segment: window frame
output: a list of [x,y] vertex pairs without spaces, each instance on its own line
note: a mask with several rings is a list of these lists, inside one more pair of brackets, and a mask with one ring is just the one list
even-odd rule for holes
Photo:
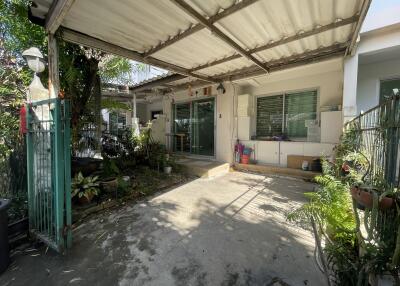
[[378,104],[381,104],[385,101],[381,99],[381,90],[382,82],[388,81],[399,80],[400,82],[400,75],[395,75],[393,76],[386,77],[380,78],[378,80],[378,92],[377,96],[378,100]]
[[[286,95],[291,94],[306,92],[316,92],[317,99],[316,106],[316,120],[320,127],[320,87],[309,87],[311,88],[286,90],[281,92],[274,92],[267,94],[262,94],[254,96],[254,111],[255,117],[254,122],[255,122],[253,131],[255,135],[256,140],[265,140],[264,137],[257,135],[257,116],[258,118],[257,109],[258,99],[266,97],[283,95],[282,114],[282,134],[284,133],[285,127],[285,101]],[[290,138],[291,141],[298,142],[308,142],[306,137],[299,138]]]

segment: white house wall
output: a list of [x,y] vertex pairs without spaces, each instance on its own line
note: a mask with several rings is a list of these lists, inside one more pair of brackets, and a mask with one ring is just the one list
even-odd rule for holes
[[380,81],[386,79],[400,77],[400,58],[399,60],[389,61],[367,64],[360,65],[358,71],[357,98],[357,108],[359,113],[364,112],[373,107],[379,104],[379,97]]
[[161,98],[156,100],[152,102],[151,102],[146,105],[146,121],[152,120],[151,119],[151,114],[154,110],[155,111],[163,110],[163,102]]
[[[266,95],[270,95],[285,92],[313,89],[317,89],[319,96],[318,111],[321,106],[339,106],[342,101],[343,73],[341,58],[320,63],[300,67],[285,71],[275,73],[256,78],[255,81],[249,80],[236,83],[224,83],[226,90],[226,94],[217,94],[214,86],[212,90],[212,95],[216,97],[216,120],[215,124],[216,132],[215,159],[222,162],[233,163],[233,149],[237,136],[237,118],[236,114],[237,96],[244,93],[251,94],[253,101],[257,96]],[[251,140],[243,142],[247,145],[256,149],[256,158],[261,163],[286,165],[286,156],[293,154],[309,156],[331,155],[335,142],[283,142],[285,143]],[[187,90],[172,94],[164,97],[164,112],[167,117],[167,131],[171,130],[172,110],[172,102],[178,102],[194,100],[204,98],[202,95],[202,89],[193,89],[191,97]],[[336,130],[337,137],[340,135],[342,126],[340,118],[337,121],[327,125],[332,130]],[[279,145],[290,153],[279,154],[279,149],[275,150]],[[251,134],[255,135],[255,124],[251,124]],[[255,116],[252,116],[252,120],[255,121]]]
[[[318,114],[317,118],[320,118],[319,110],[321,106],[338,106],[342,104],[343,81],[342,59],[337,59],[320,63],[300,67],[261,77],[249,82],[252,86],[243,88],[243,93],[248,93],[252,95],[255,109],[255,102],[257,97],[262,96],[276,95],[280,93],[287,92],[318,89],[318,103],[317,110]],[[243,142],[246,146],[256,149],[253,158],[260,163],[279,165],[285,167],[287,166],[287,155],[319,156],[323,155],[328,156],[332,155],[332,151],[339,138],[342,128],[342,124],[341,115],[333,121],[323,125],[328,130],[337,136],[329,136],[326,142],[322,137],[320,142],[273,142],[253,140],[247,140]],[[256,122],[255,110],[253,110],[251,129],[251,135],[256,135]]]
[[[216,112],[215,125],[215,159],[222,162],[232,162],[233,151],[233,143],[232,139],[233,133],[233,102],[235,89],[233,85],[229,83],[225,83],[226,93],[219,95],[214,86],[210,95],[215,97],[215,108]],[[181,102],[202,99],[210,96],[202,96],[203,89],[194,89],[192,92],[192,96],[189,96],[188,90],[183,91],[165,96],[163,102],[163,111],[166,116],[167,125],[166,129],[168,133],[172,131],[172,106],[173,102]]]
[[343,101],[344,121],[348,121],[358,115],[361,111],[365,111],[375,106],[379,103],[379,80],[400,75],[399,66],[399,60],[395,57],[391,60],[376,60],[368,64],[368,58],[374,58],[378,54],[392,53],[394,49],[400,50],[400,22],[389,26],[381,27],[377,29],[361,33],[358,45],[354,55],[346,58],[344,62],[344,84]]

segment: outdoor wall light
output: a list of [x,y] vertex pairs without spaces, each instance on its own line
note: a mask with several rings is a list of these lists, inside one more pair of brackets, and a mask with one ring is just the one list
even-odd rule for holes
[[34,72],[34,76],[32,81],[29,86],[28,101],[29,102],[46,99],[49,97],[49,93],[47,89],[42,84],[38,74],[44,71],[45,67],[45,62],[42,54],[39,49],[35,47],[31,47],[23,52],[22,55],[27,62],[30,69]]
[[218,93],[221,94],[225,94],[226,91],[222,83],[219,83],[218,87],[217,88]]
[[31,47],[23,52],[22,55],[26,60],[30,69],[36,73],[40,73],[44,71],[45,67],[45,63],[43,59],[43,56],[39,49],[35,47]]

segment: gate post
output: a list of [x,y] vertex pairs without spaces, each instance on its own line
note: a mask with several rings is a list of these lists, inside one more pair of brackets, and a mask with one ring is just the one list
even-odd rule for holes
[[27,131],[26,135],[27,157],[27,181],[28,187],[27,185],[28,195],[28,208],[29,226],[30,230],[34,225],[34,220],[33,222],[34,214],[34,204],[35,206],[34,200],[35,196],[34,195],[34,181],[33,162],[34,158],[33,149],[33,142],[32,137],[33,135],[31,131],[31,123],[32,117],[30,108],[29,104],[26,104],[26,121]]
[[61,128],[62,128],[61,121],[61,107],[60,100],[56,99],[54,106],[54,139],[54,149],[55,184],[54,183],[55,188],[54,192],[55,196],[56,214],[55,212],[56,228],[56,243],[59,248],[64,248],[64,189],[65,185],[64,178],[64,156],[62,135]]
[[65,180],[64,184],[65,188],[64,187],[65,195],[65,228],[66,248],[71,248],[72,244],[72,226],[71,203],[71,159],[70,122],[70,103],[68,100],[64,100],[64,110],[63,125],[64,137],[63,135],[64,140],[63,144],[64,148],[64,166],[65,166],[64,170]]

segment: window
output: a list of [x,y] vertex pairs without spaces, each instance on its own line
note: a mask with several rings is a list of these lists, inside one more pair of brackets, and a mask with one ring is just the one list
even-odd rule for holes
[[306,120],[315,120],[317,117],[317,91],[308,91],[304,92],[288,94],[285,97],[285,134],[290,138],[307,138],[307,133]]
[[257,137],[268,137],[286,135],[290,138],[307,138],[307,129],[306,124],[308,120],[317,120],[317,90],[293,93],[289,93],[273,96],[261,97],[257,99],[257,114],[256,127]]
[[400,94],[400,78],[397,79],[383,80],[380,82],[380,92],[379,97],[380,103],[390,98],[394,95],[396,94]]
[[262,97],[257,99],[257,120],[256,124],[257,128],[256,132],[258,137],[264,137],[277,136],[282,135],[283,109],[283,95],[279,95],[275,96]]

